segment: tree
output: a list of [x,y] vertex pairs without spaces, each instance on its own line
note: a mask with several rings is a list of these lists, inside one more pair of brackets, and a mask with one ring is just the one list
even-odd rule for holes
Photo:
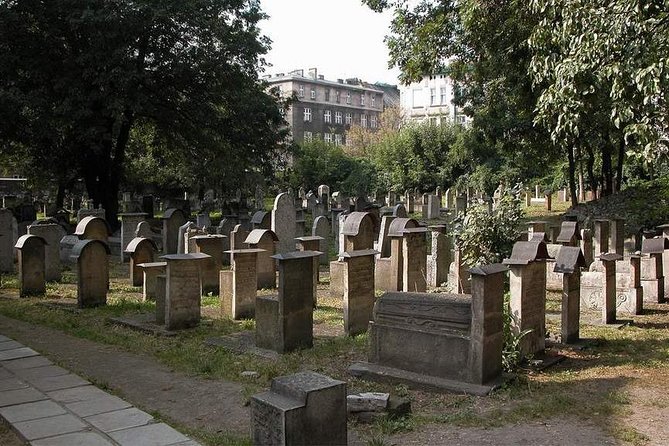
[[374,129],[366,127],[364,128],[358,124],[354,124],[346,133],[346,139],[347,143],[345,149],[346,153],[356,156],[366,156],[370,146],[377,143],[398,133],[404,121],[402,110],[399,106],[389,106],[384,108],[383,112],[379,114],[377,127]]
[[169,159],[186,165],[195,183],[215,182],[233,186],[247,176],[246,170],[270,170],[273,151],[284,141],[283,120],[275,98],[266,94],[257,74],[270,40],[260,36],[257,22],[264,17],[256,0],[129,1],[125,0],[104,0],[43,2],[36,0],[0,0],[0,128],[0,149],[6,152],[24,150],[54,177],[62,172],[83,178],[90,197],[106,209],[108,221],[115,222],[118,209],[119,184],[123,176],[128,146],[138,126],[150,129],[154,136],[153,150],[169,151]]

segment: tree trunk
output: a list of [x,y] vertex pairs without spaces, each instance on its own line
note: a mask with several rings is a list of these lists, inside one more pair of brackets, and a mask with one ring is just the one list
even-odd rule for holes
[[587,147],[588,154],[587,163],[586,167],[588,179],[589,184],[593,195],[596,195],[598,184],[597,179],[594,174],[594,166],[595,160],[594,153],[591,147]]
[[575,176],[576,168],[574,152],[574,147],[570,146],[567,150],[569,166],[568,164],[568,177],[570,193],[571,205],[573,207],[577,206],[578,202],[578,198],[576,192],[576,183]]
[[605,144],[602,148],[601,152],[602,158],[602,165],[601,172],[603,180],[602,189],[602,196],[607,196],[612,194],[613,190],[613,180],[612,157],[612,146],[609,144]]
[[623,137],[619,138],[618,153],[616,169],[616,176],[615,187],[616,191],[620,191],[622,186],[623,174],[623,170],[625,154],[625,142]]

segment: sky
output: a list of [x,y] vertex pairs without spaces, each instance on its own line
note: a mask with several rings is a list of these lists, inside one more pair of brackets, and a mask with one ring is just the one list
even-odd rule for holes
[[263,33],[273,41],[271,50],[266,56],[266,60],[273,66],[266,69],[265,74],[286,73],[295,69],[304,69],[306,74],[308,69],[316,67],[319,74],[324,75],[326,80],[356,77],[364,81],[397,84],[399,71],[388,69],[388,51],[383,38],[388,34],[392,16],[390,12],[375,13],[359,0],[260,0],[262,10],[271,17],[259,23]]

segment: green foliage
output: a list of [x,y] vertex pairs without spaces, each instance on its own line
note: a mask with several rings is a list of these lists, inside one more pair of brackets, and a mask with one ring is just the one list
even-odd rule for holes
[[520,235],[520,220],[522,216],[522,211],[518,189],[504,189],[501,194],[494,209],[490,212],[486,203],[478,203],[469,207],[465,216],[460,215],[456,218],[453,232],[457,239],[457,243],[461,250],[464,263],[468,265],[487,264],[499,262],[510,255],[513,245]]
[[520,340],[526,335],[532,331],[530,328],[519,333],[515,333],[512,329],[512,316],[510,308],[510,294],[506,292],[504,296],[503,317],[503,337],[502,360],[502,366],[504,371],[509,372],[513,372],[521,362],[523,359],[520,349]]

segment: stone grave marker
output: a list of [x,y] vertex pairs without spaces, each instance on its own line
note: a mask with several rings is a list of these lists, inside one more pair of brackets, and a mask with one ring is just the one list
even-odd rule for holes
[[178,239],[177,253],[181,254],[189,252],[188,247],[188,240],[187,233],[192,229],[198,229],[194,222],[186,221],[183,225],[178,228],[178,232],[177,241]]
[[407,228],[403,230],[403,244],[402,248],[403,266],[403,280],[402,278],[403,291],[408,292],[422,292],[426,291],[427,283],[427,268],[426,261],[427,257],[426,240],[426,234],[429,230],[423,226],[416,228]]
[[264,211],[258,211],[254,213],[251,219],[251,226],[252,230],[255,229],[265,229],[269,230],[271,227],[271,213]]
[[323,238],[322,239],[317,250],[323,253],[320,257],[320,265],[328,265],[329,261],[328,257],[330,234],[330,225],[326,216],[318,216],[313,223],[311,236],[315,236]]
[[41,237],[46,241],[45,252],[45,277],[46,281],[60,281],[62,276],[61,269],[61,262],[59,250],[60,246],[60,241],[66,234],[65,230],[60,225],[53,223],[35,224],[28,226],[28,234]]
[[79,308],[85,308],[106,305],[107,294],[109,287],[109,274],[108,257],[111,253],[107,244],[103,241],[95,239],[85,239],[79,241],[73,246],[71,256],[74,262],[77,266],[77,296]]
[[341,259],[344,264],[343,278],[344,282],[344,328],[346,336],[354,336],[367,331],[369,322],[372,318],[372,314],[375,298],[374,276],[375,264],[374,260],[378,251],[372,250],[361,250],[342,253]]
[[593,245],[592,232],[588,229],[582,229],[581,232],[581,239],[580,246],[585,258],[588,268],[592,264],[594,259],[593,256]]
[[641,255],[632,255],[616,262],[616,291],[617,295],[616,308],[617,313],[624,313],[634,315],[642,314],[643,306],[643,288],[641,284]]
[[274,378],[269,391],[253,396],[250,401],[252,432],[252,441],[254,445],[307,445],[338,446],[347,444],[346,383],[308,370],[292,375]]
[[215,294],[219,292],[220,287],[219,278],[219,273],[222,267],[224,258],[223,241],[227,236],[217,234],[210,234],[206,235],[197,235],[190,238],[194,248],[188,252],[207,254],[209,258],[202,261],[200,265],[202,278],[202,285],[203,293],[211,293]]
[[648,238],[643,240],[641,253],[649,255],[641,259],[641,284],[643,288],[643,298],[644,302],[653,303],[663,303],[665,294],[664,285],[665,280],[663,274],[663,257],[665,250],[669,249],[669,240],[661,236],[662,237]]
[[89,216],[82,219],[77,225],[74,234],[81,240],[99,240],[107,243],[111,231],[107,222],[102,218],[93,216]]
[[160,257],[167,262],[166,269],[164,307],[164,321],[166,329],[173,330],[195,327],[200,322],[200,313],[202,289],[201,283],[201,262],[210,256],[200,253],[188,253],[186,254],[170,254]]
[[230,254],[232,267],[231,270],[220,271],[220,297],[222,310],[224,314],[235,320],[254,317],[255,313],[255,301],[258,287],[257,278],[257,266],[258,264],[257,255],[266,253],[264,249],[251,248],[226,251],[226,254]]
[[404,205],[400,203],[401,204],[396,204],[393,208],[392,216],[394,217],[401,218],[407,218],[408,216],[407,210]]
[[624,255],[625,229],[625,219],[621,218],[614,218],[610,219],[609,250],[610,251],[620,255]]
[[277,247],[277,253],[284,253],[295,251],[295,244],[294,240],[296,232],[296,219],[294,203],[290,195],[286,193],[281,193],[275,199],[272,215],[271,230],[275,233],[279,240]]
[[560,232],[554,242],[566,246],[578,246],[579,240],[581,240],[581,234],[579,229],[578,222],[574,221],[565,221],[561,223]]
[[18,273],[20,296],[43,295],[46,291],[45,266],[45,249],[46,241],[41,237],[34,235],[23,235],[19,237],[15,246],[18,252]]
[[449,267],[451,262],[451,254],[452,246],[451,239],[447,234],[447,225],[434,225],[429,227],[431,234],[431,252],[427,257],[427,285],[434,288],[438,287],[448,282]]
[[554,272],[561,273],[562,277],[561,322],[561,341],[564,343],[573,343],[579,341],[580,309],[580,288],[581,268],[586,267],[585,259],[579,247],[569,246],[561,247],[555,260]]
[[181,209],[169,208],[164,212],[163,221],[163,229],[162,233],[163,239],[163,252],[166,254],[174,254],[178,253],[179,241],[179,228],[187,221],[186,214]]
[[148,215],[145,213],[123,213],[119,215],[121,222],[121,261],[125,262],[128,258],[126,251],[128,245],[135,237],[135,233],[139,224],[145,221]]
[[330,190],[329,186],[325,185],[320,185],[318,188],[318,195],[320,202],[323,206],[323,211],[325,215],[329,214],[330,210]]
[[128,243],[125,251],[130,257],[129,273],[132,286],[142,286],[144,282],[144,276],[142,268],[140,268],[138,264],[142,264],[154,262],[158,250],[153,240],[145,238],[135,238]]
[[210,227],[211,227],[211,219],[208,213],[203,213],[205,214],[197,214],[196,217],[196,226],[205,230]]
[[[322,241],[322,237],[316,236],[311,236],[307,237],[297,237],[296,239],[298,251],[313,252],[320,252],[318,250]],[[312,267],[313,275],[313,294],[314,298],[313,307],[316,308],[317,304],[317,286],[319,282],[319,270],[320,258],[313,258],[313,269]]]
[[311,348],[313,344],[313,304],[314,300],[313,291],[313,258],[319,256],[321,252],[304,251],[278,254],[273,257],[278,261],[279,280],[278,296],[260,296],[256,298],[256,346],[262,348],[273,350],[280,353],[284,353],[303,348]]
[[[155,301],[158,290],[158,276],[160,275],[165,276],[167,262],[150,262],[148,263],[140,263],[136,266],[143,271],[143,286],[142,301]],[[163,305],[164,303],[164,281],[163,283]],[[163,320],[160,324],[164,324],[164,317]]]
[[244,242],[249,248],[262,250],[257,253],[256,281],[257,289],[271,289],[276,288],[276,263],[272,256],[276,254],[276,247],[278,238],[274,232],[267,229],[263,230],[259,229],[255,229],[249,233]]
[[467,196],[461,194],[456,197],[455,202],[455,213],[456,215],[465,214],[467,209]]

